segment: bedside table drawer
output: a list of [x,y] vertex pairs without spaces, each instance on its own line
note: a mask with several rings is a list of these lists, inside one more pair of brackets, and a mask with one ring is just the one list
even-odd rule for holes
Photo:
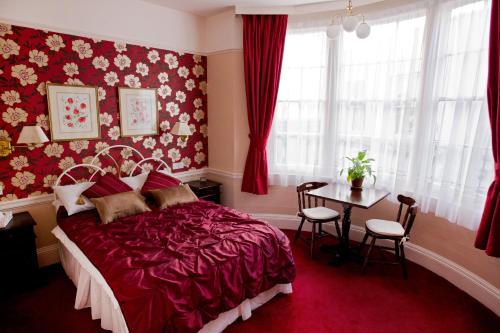
[[21,243],[32,242],[36,237],[32,227],[26,227],[14,229],[9,232],[0,232],[0,248],[4,246],[9,246],[14,245],[17,243]]
[[199,197],[209,196],[214,195],[218,195],[219,193],[219,187],[207,187],[203,188],[200,188],[192,191]]
[[207,200],[205,201],[210,201],[216,203],[220,203],[220,195],[218,194],[210,194],[212,195],[198,196],[199,199]]

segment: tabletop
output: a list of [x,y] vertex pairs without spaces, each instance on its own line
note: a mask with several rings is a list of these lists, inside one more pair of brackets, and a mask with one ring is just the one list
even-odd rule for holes
[[373,188],[364,188],[361,190],[351,190],[350,185],[336,183],[332,183],[321,188],[311,191],[306,194],[311,196],[345,204],[356,207],[367,209],[374,205],[389,195],[391,193],[389,192]]

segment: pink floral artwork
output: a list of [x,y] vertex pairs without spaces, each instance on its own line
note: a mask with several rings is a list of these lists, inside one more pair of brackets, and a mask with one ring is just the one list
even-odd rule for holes
[[155,106],[153,104],[154,100],[148,96],[141,97],[137,96],[127,96],[126,110],[128,114],[127,121],[129,129],[147,129],[151,127],[152,116],[151,112],[154,111]]
[[153,135],[158,134],[158,109],[157,90],[149,88],[134,88],[120,87],[119,89],[121,128],[121,135],[125,137],[130,136]]
[[64,115],[60,118],[61,124],[61,131],[73,131],[76,129],[80,131],[87,131],[91,129],[90,114],[90,94],[58,93],[58,105],[63,109],[59,111]]
[[72,85],[62,84],[46,83],[50,122],[52,125],[50,128],[52,141],[78,140],[81,139],[96,139],[100,137],[99,125],[98,88],[94,86]]

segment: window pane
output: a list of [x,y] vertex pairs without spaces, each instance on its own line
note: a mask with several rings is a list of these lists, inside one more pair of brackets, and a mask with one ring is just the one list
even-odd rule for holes
[[272,130],[268,144],[268,156],[270,173],[281,173],[308,174],[320,163],[318,152],[323,141],[326,100],[327,59],[328,53],[326,36],[323,30],[317,31],[312,30],[304,32],[296,33],[292,30],[287,32],[278,98]]

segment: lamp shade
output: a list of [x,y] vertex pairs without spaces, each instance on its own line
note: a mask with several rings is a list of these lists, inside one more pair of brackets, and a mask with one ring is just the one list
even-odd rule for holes
[[186,122],[176,122],[171,131],[172,134],[180,136],[189,136],[192,134],[190,128]]
[[359,24],[356,30],[356,34],[358,38],[362,39],[366,38],[370,35],[371,29],[371,27],[365,22],[361,22],[363,23]]
[[46,142],[50,141],[40,126],[24,126],[21,131],[21,132],[17,141],[18,144],[37,144]]
[[334,40],[338,38],[340,34],[341,30],[341,26],[340,25],[332,24],[328,26],[326,32],[328,38]]
[[347,32],[353,32],[356,28],[359,22],[359,20],[358,16],[352,15],[344,18],[342,25],[344,30]]

